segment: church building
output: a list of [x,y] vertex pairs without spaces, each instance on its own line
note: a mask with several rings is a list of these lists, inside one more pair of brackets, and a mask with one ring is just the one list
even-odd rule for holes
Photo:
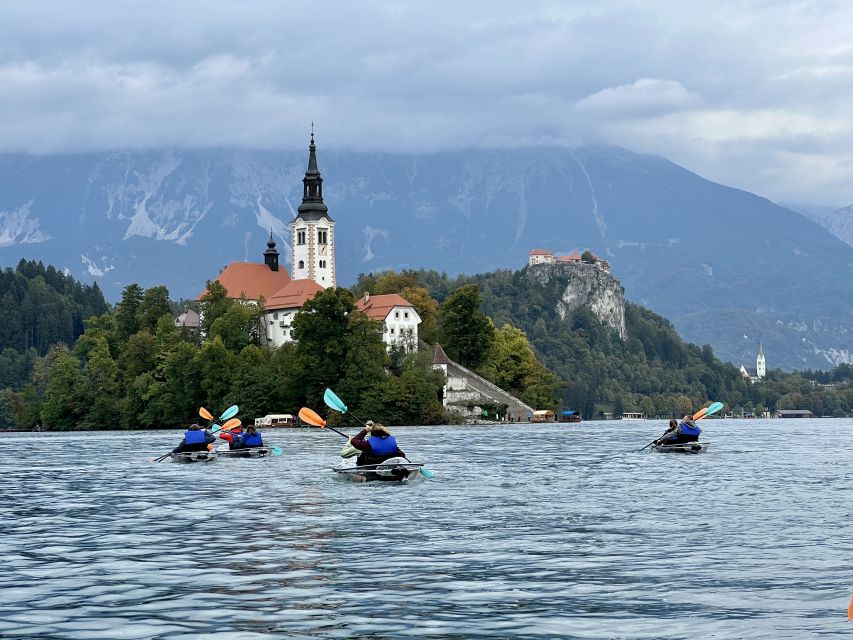
[[766,367],[765,356],[763,352],[763,346],[760,342],[759,351],[756,360],[756,367],[747,366],[742,364],[740,368],[740,372],[743,378],[747,379],[754,383],[762,379],[766,376]]
[[[318,168],[313,130],[310,139],[308,165],[303,181],[303,197],[294,219],[289,222],[291,237],[291,276],[283,266],[279,265],[279,254],[271,231],[264,255],[264,263],[232,262],[216,278],[226,289],[230,298],[239,299],[244,296],[246,301],[257,304],[263,298],[264,309],[260,338],[262,344],[276,347],[293,340],[291,325],[295,315],[305,303],[326,287],[336,287],[335,234],[335,222],[323,200],[323,179]],[[376,296],[368,304],[369,294],[357,306],[371,318],[384,324],[383,338],[390,350],[392,344],[401,344],[410,350],[417,349],[420,318],[410,303],[400,296]],[[197,296],[200,300],[206,291]]]

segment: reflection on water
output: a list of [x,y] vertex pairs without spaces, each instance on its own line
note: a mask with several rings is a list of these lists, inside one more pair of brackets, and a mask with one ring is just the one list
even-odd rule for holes
[[286,454],[267,460],[229,460],[193,465],[148,462],[178,442],[179,433],[7,434],[0,441],[0,467],[5,489],[0,508],[0,637],[107,638],[401,637],[768,638],[840,637],[851,632],[845,614],[853,584],[852,420],[746,422],[715,420],[705,424],[711,451],[698,457],[634,452],[664,429],[661,422],[402,428],[395,430],[404,449],[430,465],[437,477],[408,484],[344,482],[331,473],[341,441],[323,431],[279,431],[266,434]]

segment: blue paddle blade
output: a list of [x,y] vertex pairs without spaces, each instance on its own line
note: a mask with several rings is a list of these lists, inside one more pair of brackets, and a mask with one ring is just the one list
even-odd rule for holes
[[209,429],[211,433],[215,434],[221,431],[221,427],[219,424],[213,423],[215,424],[210,425]]
[[343,413],[347,413],[347,407],[335,393],[331,389],[327,388],[324,393],[324,401],[327,406],[332,409]]
[[272,456],[280,456],[283,454],[283,450],[281,448],[277,447],[272,447],[271,452]]
[[239,409],[238,405],[233,405],[227,409],[223,413],[218,420],[225,421],[233,417],[238,413]]
[[704,416],[708,416],[722,409],[725,405],[721,402],[715,402],[709,406],[708,410]]
[[419,471],[420,475],[424,477],[429,479],[434,478],[435,474],[434,472],[430,470],[420,466]]

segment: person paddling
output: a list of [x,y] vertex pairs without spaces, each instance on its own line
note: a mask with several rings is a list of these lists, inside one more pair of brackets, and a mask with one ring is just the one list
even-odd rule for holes
[[250,448],[256,448],[264,446],[262,435],[253,425],[248,426],[245,434],[243,437],[243,446]]
[[691,418],[689,415],[685,415],[680,423],[673,419],[669,423],[668,430],[653,444],[660,445],[672,445],[698,441],[701,430]]
[[391,458],[398,457],[406,458],[405,454],[398,446],[395,438],[384,425],[368,421],[365,428],[350,440],[351,446],[360,451],[356,462],[358,466],[379,464]]
[[241,428],[237,427],[228,431],[222,431],[218,433],[219,438],[228,442],[229,450],[233,450],[240,449],[245,447],[245,438]]
[[171,452],[174,453],[200,451],[207,451],[209,445],[216,441],[216,437],[208,430],[204,429],[198,424],[193,424],[185,433],[182,442]]

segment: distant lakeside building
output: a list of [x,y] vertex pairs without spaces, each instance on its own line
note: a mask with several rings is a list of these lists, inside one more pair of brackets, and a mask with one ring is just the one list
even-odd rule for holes
[[541,264],[592,264],[609,272],[611,267],[606,260],[601,260],[590,252],[583,252],[589,254],[586,257],[576,251],[566,255],[557,255],[552,251],[544,249],[532,249],[529,254],[528,261],[528,266],[533,266]]
[[[313,130],[310,139],[308,165],[303,181],[303,198],[295,216],[289,223],[291,236],[291,266],[293,278],[279,262],[279,253],[271,231],[262,263],[232,262],[214,279],[225,287],[229,298],[255,304],[262,302],[264,308],[260,338],[262,344],[277,347],[293,340],[292,321],[305,304],[326,287],[336,287],[335,232],[335,220],[331,217],[323,200],[323,179],[318,167]],[[383,323],[383,339],[389,349],[396,344],[410,351],[417,349],[420,318],[413,306],[401,296],[394,294],[372,296],[368,293],[356,303],[357,308],[370,318]],[[196,298],[201,300],[206,290]]]
[[744,379],[748,379],[752,384],[759,381],[766,377],[766,367],[765,356],[763,350],[763,345],[760,343],[755,367],[753,367],[741,364],[740,371],[741,375]]

